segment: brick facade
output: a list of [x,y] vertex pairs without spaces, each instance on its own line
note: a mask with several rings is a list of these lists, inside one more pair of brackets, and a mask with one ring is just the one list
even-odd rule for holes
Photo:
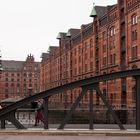
[[[49,54],[49,56],[46,61],[43,58],[41,68],[44,72],[51,80],[43,78],[42,80],[47,80],[46,86],[43,90],[74,81],[97,75],[115,72],[124,70],[129,69],[140,68],[140,47],[140,35],[139,37],[140,29],[140,0],[118,0],[118,3],[115,5],[105,7],[101,6],[97,6],[93,7],[94,13],[91,13],[91,17],[93,17],[93,22],[86,25],[82,25],[80,29],[69,29],[67,33],[59,33],[58,37],[59,41],[59,46],[56,50],[52,50]],[[119,111],[120,108],[125,108],[132,110],[132,114],[128,114],[128,121],[132,120],[132,115],[134,115],[135,103],[135,83],[134,79],[130,77],[131,78],[126,78],[109,81],[105,81],[100,83],[100,88],[106,97],[117,111],[122,115]],[[74,101],[82,89],[78,88],[67,92],[63,94],[56,95],[55,101],[51,97],[50,102],[56,101],[66,105],[65,107],[74,102]],[[103,104],[96,94],[94,94],[94,103],[98,106],[103,107]],[[88,98],[88,93],[81,102],[81,106],[88,106],[89,97]],[[48,71],[54,71],[51,75]],[[57,58],[56,62],[54,64],[53,61]],[[43,84],[40,86],[43,87]],[[125,111],[124,117],[126,113]]]
[[40,62],[36,62],[35,63],[34,58],[31,54],[27,56],[26,61],[22,61],[6,60],[2,60],[2,65],[3,69],[0,80],[0,100],[2,100],[6,98],[11,98],[19,96],[22,97],[29,96],[30,94],[34,94],[39,92],[40,90]]

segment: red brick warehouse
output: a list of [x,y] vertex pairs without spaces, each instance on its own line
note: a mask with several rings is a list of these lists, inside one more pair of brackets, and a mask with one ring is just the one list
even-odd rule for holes
[[[90,16],[93,17],[93,22],[85,25],[81,25],[81,29],[77,29],[71,28],[66,33],[60,32],[58,35],[59,43],[58,47],[54,46],[50,46],[49,53],[42,53],[41,72],[41,89],[44,90],[60,85],[93,76],[120,71],[128,69],[140,68],[140,47],[140,40],[139,36],[140,30],[140,0],[118,0],[117,4],[110,6],[93,6],[93,8]],[[125,118],[123,123],[130,123],[135,122],[133,116],[135,116],[135,81],[131,78],[126,78],[109,81],[105,81],[100,83],[100,87],[106,97],[106,99],[110,101],[116,111],[120,115],[119,117]],[[80,92],[80,89],[73,89],[75,90],[68,91],[64,94],[60,94],[52,97],[50,101],[53,107],[59,107],[58,104],[63,104],[65,108],[72,104],[77,97]],[[96,107],[104,108],[104,105],[99,98],[98,95],[94,94],[94,102]],[[89,95],[88,97],[88,93],[83,99],[79,105],[79,109],[80,108],[88,107]]]

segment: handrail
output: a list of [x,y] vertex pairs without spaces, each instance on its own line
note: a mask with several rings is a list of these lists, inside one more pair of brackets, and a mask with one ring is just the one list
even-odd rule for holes
[[114,79],[126,77],[130,77],[132,76],[136,77],[136,76],[140,75],[140,69],[132,69],[134,70],[118,71],[120,72],[111,73],[103,75],[96,76],[85,79],[84,79],[70,83],[53,88],[45,91],[43,91],[37,94],[27,97],[8,106],[3,108],[3,109],[0,110],[0,118],[4,115],[19,108],[20,107],[21,107],[31,102],[39,99],[44,98],[57,94],[66,90],[69,90],[77,87],[81,87],[92,84],[97,83],[104,81],[112,80]]

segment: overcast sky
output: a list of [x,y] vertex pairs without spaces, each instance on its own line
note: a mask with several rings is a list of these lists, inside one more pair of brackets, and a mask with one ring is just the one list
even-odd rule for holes
[[109,5],[117,3],[117,0],[0,0],[0,48],[2,55],[2,59],[13,60],[25,60],[27,55],[31,53],[34,55],[36,61],[40,61],[40,57],[42,52],[47,52],[48,46],[58,45],[58,40],[56,39],[58,32],[67,32],[69,28],[80,28],[81,24],[86,24],[92,22],[92,18],[89,16],[92,10],[93,6],[93,1],[97,5]]

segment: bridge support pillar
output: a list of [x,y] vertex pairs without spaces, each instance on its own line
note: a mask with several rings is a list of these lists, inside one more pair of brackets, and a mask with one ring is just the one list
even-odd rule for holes
[[90,95],[89,106],[90,116],[90,120],[89,129],[93,130],[91,129],[93,129],[94,118],[93,105],[93,89],[90,89]]
[[44,115],[44,129],[48,129],[48,103],[49,97],[45,98],[44,99],[44,113],[43,111]]
[[137,76],[135,77],[136,81],[136,130],[140,130],[140,76]]

